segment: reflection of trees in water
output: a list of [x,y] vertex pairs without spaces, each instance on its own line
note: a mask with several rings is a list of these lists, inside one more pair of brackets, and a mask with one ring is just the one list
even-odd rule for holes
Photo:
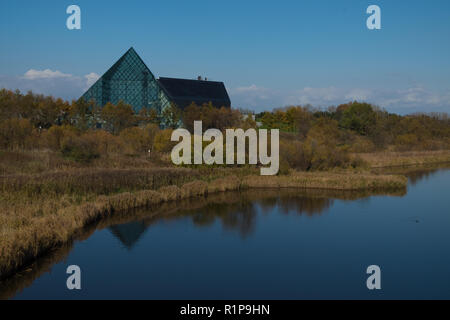
[[[225,230],[236,231],[244,238],[253,233],[258,217],[269,214],[275,211],[284,214],[290,214],[311,216],[321,214],[327,210],[333,205],[334,199],[351,200],[366,198],[374,194],[369,192],[357,192],[324,190],[290,189],[258,189],[239,192],[229,192],[210,195],[205,197],[183,200],[174,204],[170,203],[160,206],[157,211],[151,210],[152,214],[148,217],[149,209],[143,209],[143,215],[148,214],[138,224],[117,226],[109,227],[112,232],[126,247],[131,248],[137,242],[144,232],[143,228],[147,228],[162,221],[175,221],[181,219],[190,219],[196,227],[207,227],[219,222]],[[404,195],[404,191],[391,194],[398,196]],[[134,229],[136,233],[130,234]]]
[[203,199],[200,204],[195,200],[184,202],[179,206],[185,209],[154,216],[143,221],[148,227],[163,220],[169,221],[184,218],[190,218],[196,227],[207,227],[219,221],[223,228],[230,231],[236,231],[243,237],[250,235],[254,230],[258,214],[270,213],[276,210],[283,213],[294,212],[301,214],[305,213],[309,216],[320,213],[331,206],[333,200],[326,198],[318,198],[300,197],[291,192],[286,196],[283,190],[261,190],[257,191],[229,192],[218,195],[212,195]]
[[[275,209],[284,214],[291,214],[311,216],[323,213],[332,206],[334,199],[349,200],[349,201],[368,197],[374,193],[368,192],[349,192],[326,190],[287,189],[258,189],[239,192],[230,192],[214,194],[208,196],[161,204],[152,208],[141,209],[125,212],[118,212],[113,215],[87,227],[79,232],[74,238],[79,241],[89,238],[94,231],[108,228],[116,238],[128,248],[132,249],[146,231],[151,229],[152,225],[165,220],[169,221],[186,218],[191,219],[195,226],[202,227],[209,227],[218,220],[225,229],[238,231],[241,236],[246,237],[254,231],[257,218],[267,214],[271,214]],[[17,292],[31,285],[34,281],[45,273],[50,271],[53,265],[66,259],[72,249],[73,243],[69,243],[58,249],[53,251],[38,259],[35,263],[16,275],[0,283],[0,299],[5,299],[15,296]],[[400,196],[404,195],[404,191],[396,193],[390,193],[389,195]]]
[[407,174],[406,175],[408,178],[410,184],[413,185],[417,184],[420,180],[427,179],[431,176],[435,174],[438,170],[434,170],[429,172],[423,171],[418,171],[410,172]]
[[[56,249],[51,251],[39,258],[33,263],[11,277],[7,279],[0,281],[0,300],[5,299],[10,299],[26,288],[30,286],[33,282],[44,274],[51,271],[52,267],[56,264],[66,260],[73,247],[73,242],[67,243]],[[76,235],[76,239],[80,241],[85,240],[91,236],[96,231],[96,225],[92,225],[85,228],[83,231]]]
[[444,169],[441,168],[437,169],[427,170],[423,169],[411,171],[404,174],[408,177],[410,185],[414,185],[417,184],[420,180],[427,179],[432,176],[443,170]]
[[18,293],[32,284],[36,279],[40,277],[45,273],[50,271],[53,265],[64,260],[68,255],[72,249],[72,244],[64,245],[64,246],[45,256],[36,260],[36,262],[29,266],[24,270],[9,278],[0,282],[0,299],[8,299],[14,297]]
[[252,201],[259,206],[261,212],[265,214],[271,213],[274,209],[278,212],[284,214],[294,213],[297,215],[301,215],[305,214],[309,216],[320,214],[328,209],[333,204],[333,199],[321,197],[310,197],[301,195],[298,190],[293,191],[285,190],[262,190],[255,196],[254,196]]
[[409,185],[416,185],[419,181],[428,179],[428,178],[433,176],[441,171],[450,169],[450,164],[446,164],[426,165],[417,166],[399,167],[386,168],[382,169],[374,170],[374,172],[381,172],[387,174],[398,174],[405,175],[408,179]]
[[180,201],[183,205],[179,205],[184,209],[173,212],[164,213],[146,221],[149,226],[162,220],[175,220],[183,218],[190,218],[194,225],[198,227],[207,227],[219,221],[225,230],[236,230],[244,237],[251,233],[254,227],[257,214],[255,204],[247,200],[243,194],[238,192],[229,192],[221,194],[207,196],[199,203],[198,199],[194,199],[186,201]]
[[297,197],[293,196],[288,198],[280,198],[279,204],[280,212],[285,214],[289,214],[291,212],[295,212],[300,215],[306,214],[308,216],[319,215],[323,212],[330,208],[333,203],[333,199],[325,198],[319,198]]
[[[250,234],[254,229],[255,221],[257,216],[257,212],[254,204],[249,202],[244,199],[240,198],[237,203],[229,204],[230,203],[215,205],[208,205],[205,209],[207,210],[202,210],[195,215],[199,217],[209,216],[220,221],[223,227],[228,230],[236,230],[243,236]],[[196,225],[202,225],[197,222],[201,221],[201,217],[197,220],[193,220]]]

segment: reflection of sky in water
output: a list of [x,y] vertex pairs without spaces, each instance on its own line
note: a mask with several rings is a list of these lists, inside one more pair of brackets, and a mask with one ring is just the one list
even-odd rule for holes
[[[211,298],[237,299],[284,298],[450,298],[450,201],[448,194],[450,183],[450,170],[427,175],[414,174],[407,195],[375,196],[319,191],[284,190],[278,197],[272,191],[260,190],[243,194],[231,193],[223,195],[200,209],[194,207],[203,205],[199,199],[180,205],[184,209],[152,217],[142,216],[135,221],[111,225],[95,232],[86,240],[74,244],[52,268],[19,294],[16,298],[178,298],[182,299]],[[70,264],[78,264],[82,270],[82,289],[79,293],[65,289],[65,268]],[[380,265],[382,272],[382,291],[375,292],[366,290],[366,267],[372,264]]]

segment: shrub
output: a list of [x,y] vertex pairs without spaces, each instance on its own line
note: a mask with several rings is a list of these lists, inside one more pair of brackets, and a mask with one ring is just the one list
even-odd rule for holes
[[292,141],[280,140],[280,170],[283,169],[286,171],[285,168],[286,165],[292,168],[303,170],[305,170],[309,167],[304,156],[302,143],[299,141]]
[[108,132],[103,130],[97,130],[95,131],[90,131],[86,133],[82,136],[82,139],[86,139],[90,144],[94,145],[99,154],[106,155],[112,153],[120,153],[127,149],[123,142],[119,137],[115,136]]
[[78,162],[88,162],[100,156],[97,147],[95,143],[86,138],[85,134],[83,137],[71,136],[64,138],[62,142],[61,152],[64,157],[71,159]]
[[140,128],[136,127],[128,128],[124,130],[120,133],[120,137],[124,143],[130,147],[134,153],[139,153],[146,152],[152,149],[153,145],[153,140],[156,133],[152,129],[153,126],[150,125],[145,128]]
[[14,118],[5,120],[0,123],[0,145],[4,148],[14,149],[17,148],[26,148],[31,146],[27,142],[30,138],[33,132],[33,127],[29,119],[22,119]]
[[375,144],[369,139],[365,137],[361,136],[354,136],[349,149],[350,152],[361,153],[365,153],[374,152],[376,148]]
[[62,144],[63,139],[72,136],[72,137],[78,135],[79,133],[78,129],[72,126],[66,125],[62,125],[64,126],[52,126],[50,129],[45,132],[44,137],[45,138],[47,147],[53,150],[57,151],[61,150]]
[[155,135],[153,143],[154,150],[158,152],[170,152],[174,144],[171,140],[172,131],[174,130],[170,129],[166,129],[158,132]]
[[398,150],[403,151],[409,150],[413,148],[414,148],[414,146],[418,145],[418,139],[416,135],[414,134],[405,134],[397,136],[397,137],[395,141],[396,147]]
[[303,151],[305,159],[305,162],[307,166],[306,170],[324,170],[329,168],[342,167],[346,167],[350,165],[350,158],[348,154],[344,149],[320,143],[313,138],[309,137],[308,138],[303,145]]

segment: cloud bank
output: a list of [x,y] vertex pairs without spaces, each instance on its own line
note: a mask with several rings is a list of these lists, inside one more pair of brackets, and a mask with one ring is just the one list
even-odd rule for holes
[[5,88],[13,90],[18,89],[23,92],[32,91],[38,93],[60,97],[67,100],[76,99],[80,97],[100,76],[94,72],[83,76],[77,76],[59,71],[58,70],[54,71],[50,69],[40,70],[31,69],[26,71],[23,76],[4,76],[0,75],[0,88]]
[[49,69],[41,70],[30,69],[24,74],[23,78],[26,79],[30,80],[43,79],[48,79],[65,78],[69,78],[73,76],[70,74],[65,74],[59,71],[53,71]]
[[[437,111],[442,112],[450,112],[450,90],[444,91],[431,90],[423,86],[417,85],[404,89],[387,88],[383,89],[361,88],[344,88],[336,86],[322,87],[306,87],[295,90],[277,90],[263,87],[253,84],[229,89],[230,98],[234,107],[252,109],[258,112],[291,105],[305,105],[309,104],[315,107],[325,108],[332,105],[337,105],[355,100],[373,103],[392,112],[396,112],[401,114],[420,111],[425,112]],[[13,90],[18,89],[24,92],[30,91],[47,95],[51,95],[69,100],[79,98],[100,76],[93,72],[82,76],[78,76],[56,70],[46,69],[42,70],[30,69],[21,76],[0,76],[0,88],[5,88]]]
[[232,102],[235,107],[246,108],[253,109],[257,111],[270,110],[277,107],[281,107],[291,105],[310,105],[323,108],[333,105],[337,105],[355,100],[369,102],[393,112],[406,113],[420,111],[424,112],[439,111],[450,112],[450,90],[442,92],[434,91],[421,86],[416,86],[405,89],[380,89],[358,88],[342,88],[333,86],[320,88],[318,87],[306,87],[296,90],[286,91],[274,90],[262,87],[253,84],[246,87],[233,88],[229,90]]

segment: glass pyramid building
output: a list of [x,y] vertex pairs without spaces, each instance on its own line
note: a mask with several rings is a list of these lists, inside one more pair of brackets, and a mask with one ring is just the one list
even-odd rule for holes
[[103,106],[109,102],[116,104],[121,100],[126,103],[132,106],[135,112],[138,112],[142,107],[153,108],[160,114],[162,110],[170,105],[170,101],[152,73],[133,48],[130,48],[113,66],[84,93],[82,97],[85,101],[95,101],[96,105]]
[[160,118],[160,123],[162,127],[168,126],[167,119],[163,118],[163,111],[167,108],[173,105],[182,110],[192,103],[199,105],[211,103],[214,107],[231,107],[231,103],[227,91],[223,82],[202,80],[200,76],[197,80],[188,79],[164,78],[157,79],[132,47],[127,52],[86,91],[81,98],[88,102],[92,101],[97,105],[102,107],[109,102],[115,104],[122,101],[132,106],[136,113],[140,111],[143,107],[155,109]]

